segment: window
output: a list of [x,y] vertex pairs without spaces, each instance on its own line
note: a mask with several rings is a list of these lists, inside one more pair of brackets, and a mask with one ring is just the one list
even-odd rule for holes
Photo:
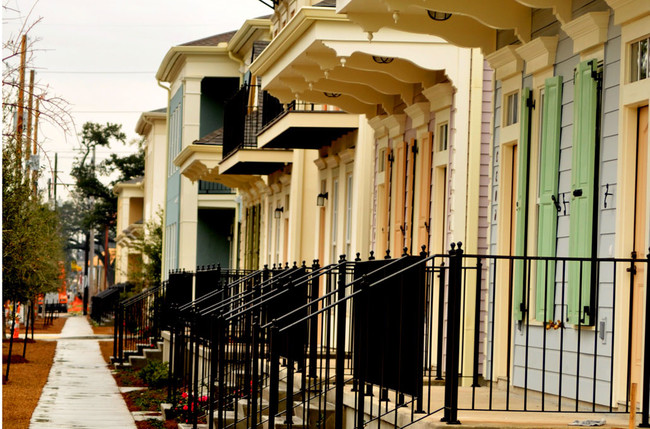
[[[280,236],[281,222],[281,218],[276,218],[275,235],[275,262],[281,266],[280,255]],[[279,209],[281,205],[280,201],[278,199],[276,207]]]
[[516,124],[518,121],[518,108],[519,110],[518,103],[519,97],[518,90],[506,96],[506,107],[505,111],[506,115],[505,120],[505,126]]
[[649,53],[650,38],[645,38],[643,39],[631,44],[630,57],[630,72],[631,70],[630,81],[633,82],[648,78],[649,76],[648,67],[650,54]]
[[273,204],[269,202],[267,210],[268,211],[267,216],[267,264],[271,265],[272,261],[272,233],[273,211]]
[[352,174],[347,175],[346,194],[346,251],[347,259],[350,260],[352,259],[351,248],[351,234],[352,224],[351,220],[352,216]]
[[165,261],[164,274],[165,278],[167,278],[169,271],[178,268],[177,263],[177,226],[176,222],[166,226],[165,237]]
[[168,173],[168,177],[172,175],[178,170],[178,168],[173,161],[180,152],[181,146],[181,132],[182,128],[181,119],[181,109],[179,104],[170,116],[169,143]]
[[444,151],[448,149],[448,123],[444,123],[439,125],[438,130],[438,151]]
[[333,179],[332,198],[332,238],[331,240],[332,244],[331,263],[338,261],[337,248],[338,224],[338,179]]
[[383,148],[379,150],[378,157],[378,170],[377,168],[378,173],[381,173],[385,171],[386,167],[386,154],[387,148]]

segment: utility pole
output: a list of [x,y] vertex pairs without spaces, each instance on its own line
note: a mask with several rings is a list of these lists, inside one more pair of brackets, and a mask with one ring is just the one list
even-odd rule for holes
[[37,194],[38,188],[38,182],[37,184],[39,167],[38,164],[38,149],[37,145],[38,141],[38,127],[40,112],[40,98],[36,98],[36,102],[33,135],[33,169],[32,174],[33,188],[34,196],[38,195]]
[[53,192],[54,200],[54,204],[55,212],[57,209],[57,189],[58,163],[58,153],[55,153],[54,170],[54,187]]
[[30,70],[30,77],[28,89],[27,116],[26,134],[25,149],[25,161],[26,165],[30,165],[29,164],[31,153],[32,127],[32,116],[33,100],[34,78],[34,70]]
[[19,72],[19,79],[17,115],[16,130],[16,144],[17,158],[19,162],[19,170],[22,174],[22,167],[20,166],[22,163],[22,137],[24,125],[23,126],[24,102],[25,72],[26,52],[26,35],[23,35],[21,45],[21,58]]

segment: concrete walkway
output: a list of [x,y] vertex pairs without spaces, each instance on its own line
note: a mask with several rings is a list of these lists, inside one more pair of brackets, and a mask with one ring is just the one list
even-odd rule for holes
[[136,425],[101,354],[97,338],[93,336],[93,331],[85,317],[69,317],[59,337],[53,365],[37,406],[31,418],[30,427],[35,429],[46,428],[114,428],[135,429]]

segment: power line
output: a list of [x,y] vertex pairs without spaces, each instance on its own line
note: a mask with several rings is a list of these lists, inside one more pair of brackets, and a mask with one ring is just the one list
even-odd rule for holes
[[49,71],[51,70],[39,70],[39,74],[150,74],[152,75],[156,73],[152,71],[75,71],[55,70]]

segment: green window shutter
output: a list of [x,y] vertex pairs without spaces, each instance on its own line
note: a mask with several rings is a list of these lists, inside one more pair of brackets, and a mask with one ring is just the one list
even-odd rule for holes
[[[542,122],[541,127],[542,133],[541,137],[540,160],[539,192],[540,196],[539,205],[537,252],[538,256],[547,257],[556,257],[557,221],[557,210],[552,197],[557,197],[559,173],[560,134],[561,130],[562,76],[556,76],[546,80],[545,85]],[[536,320],[541,321],[552,320],[554,315],[555,280],[556,266],[553,261],[539,261],[537,265],[536,298]],[[544,310],[546,304],[546,313]]]
[[[595,159],[596,153],[597,100],[598,92],[595,76],[597,66],[595,61],[591,60],[579,64],[576,73],[575,81],[573,142],[572,153],[572,195],[571,200],[569,254],[573,257],[590,257],[592,253],[594,202]],[[583,310],[590,305],[591,289],[591,264],[574,262],[569,265],[568,304],[568,314],[569,322],[573,324],[590,324],[589,316]]]
[[[520,136],[518,144],[517,181],[516,217],[515,244],[514,255],[523,257],[526,253],[527,218],[528,194],[528,179],[530,135],[530,104],[531,90],[528,88],[523,88],[521,97]],[[526,303],[524,285],[528,276],[525,269],[525,265],[523,260],[515,260],[514,265],[513,296],[513,311],[515,320],[523,320],[523,309]]]

